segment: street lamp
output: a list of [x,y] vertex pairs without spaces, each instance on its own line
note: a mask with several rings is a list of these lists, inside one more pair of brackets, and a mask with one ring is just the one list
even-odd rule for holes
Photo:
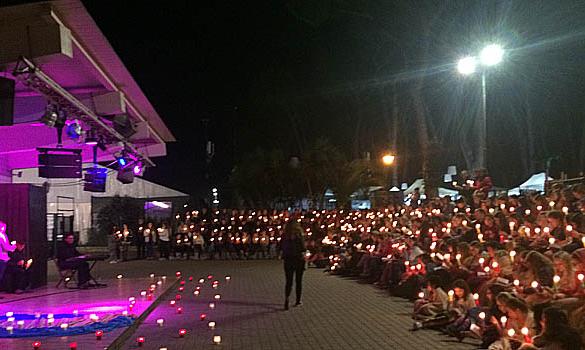
[[386,154],[382,156],[382,161],[385,166],[389,166],[393,164],[395,159],[395,156],[391,154]]
[[[499,44],[489,44],[480,52],[479,59],[472,56],[468,56],[463,58],[458,61],[457,68],[458,72],[463,75],[470,75],[474,73],[479,63],[484,66],[487,67],[496,65],[502,61],[505,51]],[[479,138],[479,149],[477,162],[478,168],[487,168],[486,164],[487,154],[487,119],[486,96],[486,70],[481,68],[482,90],[482,104],[479,127],[480,127],[478,138]]]

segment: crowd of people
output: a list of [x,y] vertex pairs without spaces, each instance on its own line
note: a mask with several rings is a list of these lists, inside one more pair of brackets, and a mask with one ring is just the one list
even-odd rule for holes
[[123,259],[127,253],[127,241],[136,243],[138,258],[154,259],[156,249],[160,258],[257,259],[279,257],[281,236],[288,221],[297,221],[303,231],[308,265],[327,269],[330,273],[355,276],[391,293],[413,301],[413,331],[425,328],[435,329],[461,340],[468,336],[480,339],[482,349],[582,349],[585,328],[585,186],[580,184],[568,187],[556,186],[547,195],[532,193],[516,196],[486,196],[485,191],[477,190],[467,197],[454,201],[447,197],[422,200],[418,197],[405,204],[392,205],[380,210],[321,210],[305,211],[247,210],[208,210],[192,211],[177,215],[177,225],[171,228],[167,225],[140,224],[133,236],[126,225],[112,234],[118,256]]

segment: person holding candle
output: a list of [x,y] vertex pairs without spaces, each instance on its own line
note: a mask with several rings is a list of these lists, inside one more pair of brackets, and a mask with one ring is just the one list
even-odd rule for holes
[[304,261],[305,245],[303,235],[303,230],[296,220],[291,220],[285,226],[283,236],[281,242],[282,257],[284,262],[285,277],[286,281],[285,286],[285,296],[284,309],[288,311],[289,305],[289,298],[292,291],[293,278],[295,278],[296,296],[295,306],[301,305],[302,287],[302,278],[305,268],[305,259]]
[[29,285],[29,269],[34,260],[30,259],[27,259],[25,252],[25,243],[22,241],[16,241],[16,249],[12,252],[8,253],[10,257],[6,270],[6,275],[4,280],[6,283],[6,292],[11,293],[20,294],[27,290]]
[[8,253],[16,250],[16,245],[9,242],[6,232],[7,224],[1,221],[0,222],[0,281],[2,281],[6,269],[8,265],[9,257]]
[[579,350],[583,349],[583,341],[578,331],[569,325],[569,320],[566,313],[560,309],[555,307],[551,307],[544,310],[543,317],[541,322],[543,331],[532,339],[533,345],[524,345],[519,349],[524,350],[534,349],[551,350]]

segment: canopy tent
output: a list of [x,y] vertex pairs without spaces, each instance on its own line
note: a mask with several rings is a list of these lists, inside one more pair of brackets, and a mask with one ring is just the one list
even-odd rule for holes
[[[412,193],[413,193],[416,188],[419,188],[421,194],[425,194],[425,183],[424,179],[416,179],[411,186],[410,186],[404,191],[404,195],[407,196]],[[438,187],[438,193],[439,197],[443,197],[448,196],[454,199],[455,199],[459,196],[459,192],[456,190],[440,187]]]
[[[517,187],[509,190],[507,195],[520,195],[521,192],[527,191],[531,191],[544,192],[545,188],[546,176],[547,175],[543,172],[534,174],[526,181]],[[548,176],[548,181],[549,181],[554,179]]]

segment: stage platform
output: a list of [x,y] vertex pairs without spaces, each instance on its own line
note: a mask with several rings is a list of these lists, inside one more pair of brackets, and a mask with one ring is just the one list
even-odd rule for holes
[[[42,343],[40,349],[71,349],[71,343],[76,342],[78,349],[105,349],[128,327],[154,303],[178,282],[176,276],[159,276],[149,277],[148,275],[144,278],[117,278],[101,281],[108,285],[105,287],[82,290],[76,289],[55,288],[54,285],[37,289],[32,292],[18,295],[1,294],[0,305],[0,349],[33,349],[33,342],[38,341]],[[103,336],[98,341],[95,330],[103,330]]]

